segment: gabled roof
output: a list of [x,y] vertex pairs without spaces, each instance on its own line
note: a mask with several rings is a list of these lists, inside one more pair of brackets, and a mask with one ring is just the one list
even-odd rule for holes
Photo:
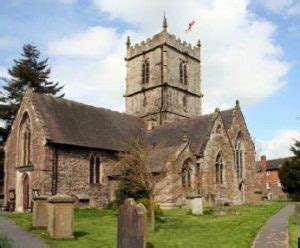
[[144,122],[138,118],[122,113],[102,108],[95,107],[64,99],[52,97],[37,93],[32,93],[31,97],[35,108],[42,119],[48,143],[54,143],[92,148],[97,148],[120,151],[126,150],[126,142],[131,139],[142,137]]
[[147,143],[152,144],[160,144],[165,147],[172,147],[179,146],[183,143],[183,139],[184,135],[186,135],[193,153],[198,154],[202,152],[209,137],[211,124],[214,119],[215,114],[208,114],[204,115],[190,118],[186,120],[179,121],[172,123],[163,125],[155,128],[150,132],[146,134],[146,139]]
[[[30,95],[35,109],[45,131],[47,143],[71,145],[89,148],[113,150],[114,151],[125,151],[127,142],[133,139],[140,139],[149,144],[161,144],[164,148],[173,147],[179,147],[183,142],[183,136],[186,135],[191,149],[193,153],[199,154],[203,151],[210,136],[210,132],[217,113],[215,113],[199,116],[156,127],[151,131],[145,131],[145,122],[139,118],[115,111],[83,104],[68,100],[31,92]],[[220,112],[226,128],[230,128],[232,121],[234,108]]]
[[293,157],[287,157],[283,158],[280,158],[271,160],[267,160],[266,162],[267,166],[267,170],[274,170],[278,169],[288,160],[292,158]]
[[233,108],[231,109],[225,110],[220,112],[222,117],[223,121],[224,124],[226,129],[228,130],[231,126],[233,120],[234,112],[237,109]]

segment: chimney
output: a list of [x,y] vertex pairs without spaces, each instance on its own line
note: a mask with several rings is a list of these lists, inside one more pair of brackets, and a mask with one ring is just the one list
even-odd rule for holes
[[260,166],[260,170],[262,171],[266,171],[267,167],[267,162],[266,164],[267,158],[266,160],[266,155],[262,155],[260,159],[259,166]]

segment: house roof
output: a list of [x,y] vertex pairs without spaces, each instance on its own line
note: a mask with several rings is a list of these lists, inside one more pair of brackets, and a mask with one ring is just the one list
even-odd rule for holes
[[47,141],[50,143],[54,143],[78,146],[92,148],[98,148],[121,151],[126,149],[126,144],[125,142],[131,139],[141,137],[144,123],[140,119],[126,114],[102,108],[95,107],[64,99],[52,97],[37,93],[32,94],[33,103],[38,113],[42,119],[46,135]]
[[274,170],[279,169],[282,165],[284,163],[288,160],[292,158],[291,157],[288,157],[284,158],[280,158],[271,160],[267,160],[266,162],[267,164],[267,170]]
[[[202,152],[209,138],[211,125],[215,118],[215,113],[194,117],[176,122],[159,126],[150,131],[145,131],[145,123],[139,118],[126,114],[102,108],[92,106],[64,99],[37,93],[31,93],[31,99],[45,131],[47,142],[68,145],[72,145],[89,148],[113,150],[116,151],[122,151],[126,150],[126,143],[133,139],[142,139],[149,144],[161,144],[165,147],[179,147],[183,142],[183,136],[186,135],[193,153],[198,154]],[[232,122],[234,109],[221,111],[222,118],[226,127],[229,128]]]

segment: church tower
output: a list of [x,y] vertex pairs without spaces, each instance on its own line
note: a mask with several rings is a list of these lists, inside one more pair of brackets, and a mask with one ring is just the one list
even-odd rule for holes
[[183,42],[167,32],[167,21],[164,16],[163,25],[163,30],[159,33],[138,44],[132,45],[128,36],[127,42],[127,55],[125,59],[127,63],[126,94],[124,95],[126,99],[126,113],[145,119],[150,127],[164,124],[191,117],[201,115],[201,102],[200,73],[200,40],[196,46]]

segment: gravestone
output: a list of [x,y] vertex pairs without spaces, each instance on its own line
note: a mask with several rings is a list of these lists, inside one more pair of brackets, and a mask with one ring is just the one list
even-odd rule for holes
[[118,248],[146,248],[147,238],[146,239],[147,229],[147,222],[146,211],[145,207],[141,204],[136,204],[135,200],[130,198],[125,200],[124,204],[119,208],[118,225],[118,232],[117,236]]
[[203,214],[203,210],[202,197],[199,195],[194,196],[191,200],[191,204],[192,214],[197,215],[201,215]]
[[33,227],[47,227],[48,222],[47,201],[47,196],[43,195],[39,195],[41,196],[37,196],[33,197],[33,204],[32,223]]
[[258,190],[256,190],[255,192],[254,190],[253,196],[253,200],[252,204],[255,205],[261,205],[262,203],[262,191]]
[[51,238],[58,239],[62,239],[73,238],[73,208],[74,198],[70,196],[62,194],[58,194],[47,198],[48,204],[48,226],[47,230]]

